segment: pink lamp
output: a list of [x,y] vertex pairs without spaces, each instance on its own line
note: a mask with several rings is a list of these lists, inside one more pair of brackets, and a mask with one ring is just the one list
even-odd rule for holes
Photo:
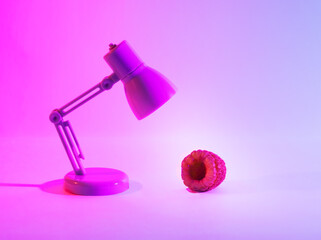
[[123,82],[127,99],[130,106],[137,119],[143,119],[161,106],[171,98],[176,93],[172,84],[162,75],[153,69],[144,65],[144,64],[130,47],[125,40],[118,45],[110,44],[110,51],[103,57],[113,70],[113,74],[105,78],[99,83],[81,95],[62,107],[53,111],[50,115],[50,120],[54,123],[72,166],[74,171],[69,172],[64,179],[64,188],[69,192],[81,195],[108,195],[123,192],[129,188],[129,183],[128,176],[123,172],[115,169],[107,168],[83,168],[81,160],[85,158],[82,153],[78,142],[69,121],[64,121],[63,117],[93,98],[105,90],[111,89],[113,85],[120,80]]

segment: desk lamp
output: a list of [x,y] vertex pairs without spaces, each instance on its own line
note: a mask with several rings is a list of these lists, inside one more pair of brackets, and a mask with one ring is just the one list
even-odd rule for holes
[[63,118],[70,113],[87,102],[106,90],[111,89],[114,84],[120,80],[123,82],[126,96],[131,109],[138,120],[142,119],[149,115],[170,99],[175,93],[174,87],[163,75],[151,68],[145,65],[125,40],[118,45],[114,44],[109,44],[109,52],[103,57],[113,71],[111,75],[106,77],[99,83],[59,109],[54,109],[50,115],[50,121],[54,124],[73,168],[73,170],[65,175],[64,182],[64,186],[65,190],[74,194],[83,195],[108,195],[123,192],[129,188],[129,183],[128,176],[123,172],[115,169],[107,168],[84,168],[81,161],[84,157],[74,132],[69,121],[65,121]]

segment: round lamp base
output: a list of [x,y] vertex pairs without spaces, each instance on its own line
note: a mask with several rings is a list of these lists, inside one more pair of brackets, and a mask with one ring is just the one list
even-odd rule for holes
[[64,179],[64,189],[69,192],[74,194],[81,195],[88,195],[92,196],[99,195],[110,195],[120,193],[128,189],[129,187],[129,183],[128,176],[123,172],[115,169],[107,168],[85,168],[86,172],[85,175],[78,175],[73,171],[67,173]]

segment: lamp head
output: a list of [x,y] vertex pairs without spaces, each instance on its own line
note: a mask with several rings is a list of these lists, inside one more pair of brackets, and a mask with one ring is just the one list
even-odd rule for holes
[[152,68],[145,66],[142,61],[131,48],[125,40],[118,45],[111,44],[110,51],[103,57],[119,79],[123,82],[127,99],[130,106],[137,119],[142,119],[149,115],[156,110],[171,98],[175,93],[174,87],[167,78]]

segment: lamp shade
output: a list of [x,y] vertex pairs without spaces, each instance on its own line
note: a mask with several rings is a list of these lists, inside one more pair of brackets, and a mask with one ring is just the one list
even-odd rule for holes
[[125,40],[118,45],[109,50],[111,51],[105,55],[104,58],[119,79],[123,82],[127,99],[128,102],[134,114],[139,120],[144,118],[156,110],[171,98],[175,93],[174,86],[169,82],[167,78],[152,68],[145,66],[141,59],[137,55],[130,47]]

